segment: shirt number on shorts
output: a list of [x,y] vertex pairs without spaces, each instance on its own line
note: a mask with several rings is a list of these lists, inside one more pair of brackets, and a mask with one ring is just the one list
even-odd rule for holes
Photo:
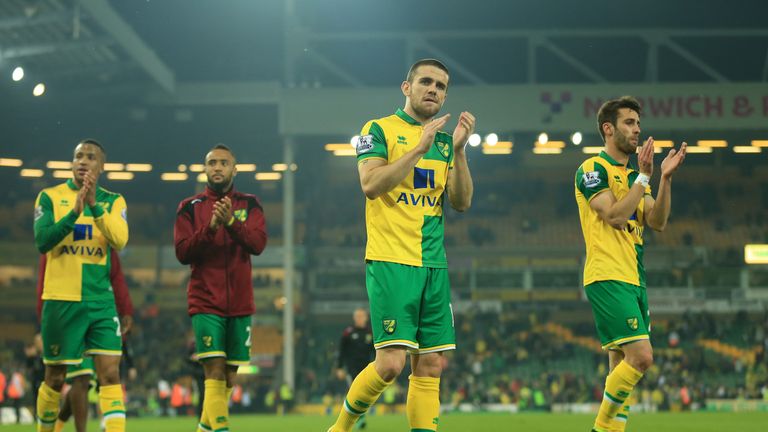
[[251,327],[249,326],[245,328],[248,334],[247,341],[246,339],[245,346],[247,347],[251,347]]
[[116,324],[117,329],[116,332],[116,336],[121,337],[121,326],[120,321],[118,317],[113,317],[113,320]]

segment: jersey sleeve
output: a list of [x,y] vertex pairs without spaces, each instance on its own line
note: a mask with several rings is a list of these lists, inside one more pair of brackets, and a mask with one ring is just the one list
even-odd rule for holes
[[382,129],[375,121],[370,121],[362,128],[356,148],[357,158],[358,162],[369,158],[378,158],[388,160],[388,154],[386,138]]
[[73,210],[71,211],[57,222],[55,219],[52,201],[46,192],[42,191],[38,196],[35,204],[34,217],[34,238],[37,249],[42,253],[46,253],[64,239],[73,229],[78,216]]
[[[635,171],[633,171],[629,173],[628,178],[629,186],[632,187],[632,186],[639,175],[639,172]],[[645,189],[644,195],[647,196],[652,196],[652,189],[650,185],[650,183]]]
[[122,250],[127,243],[129,234],[127,220],[127,206],[123,196],[118,196],[115,200],[111,207],[111,211],[106,212],[98,203],[90,208],[92,212],[95,224],[106,238],[112,247],[118,250]]
[[174,240],[176,257],[181,264],[190,264],[200,259],[204,255],[204,251],[213,244],[215,233],[206,222],[199,227],[195,227],[195,219],[194,215],[195,207],[190,200],[185,200],[180,203],[177,211],[176,219],[174,225]]
[[111,285],[113,290],[116,306],[119,316],[133,315],[133,306],[125,279],[118,253],[115,249],[110,249],[110,256],[111,264],[110,277]]
[[604,167],[598,163],[588,161],[581,165],[576,173],[575,178],[576,187],[584,196],[588,201],[601,192],[609,188],[608,175]]
[[256,198],[248,198],[247,218],[243,222],[233,217],[231,224],[226,224],[225,229],[229,232],[230,236],[251,254],[256,255],[260,255],[266,247],[267,239],[267,230],[265,226],[265,219],[261,205]]

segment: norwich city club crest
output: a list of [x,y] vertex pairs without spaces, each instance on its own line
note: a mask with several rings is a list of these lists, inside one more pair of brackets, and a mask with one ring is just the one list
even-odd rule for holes
[[245,222],[247,217],[247,209],[237,209],[239,210],[234,210],[233,214],[234,218],[241,222]]
[[396,328],[396,320],[392,319],[386,319],[382,321],[383,325],[383,330],[388,334],[393,334]]
[[634,317],[630,318],[629,317],[626,321],[628,326],[632,331],[636,331],[638,329],[639,325],[638,318]]
[[212,336],[203,336],[202,339],[205,346],[206,347],[211,347],[212,343]]
[[441,142],[437,142],[437,146],[440,152],[446,157],[450,156],[449,155],[449,148],[448,144]]

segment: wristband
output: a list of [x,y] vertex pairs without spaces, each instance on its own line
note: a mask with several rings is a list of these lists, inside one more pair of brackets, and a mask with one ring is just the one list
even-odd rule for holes
[[647,175],[640,173],[634,182],[634,184],[640,184],[644,187],[648,187],[650,179],[651,178]]
[[235,219],[233,215],[228,222],[225,224],[228,226],[230,226],[234,223]]

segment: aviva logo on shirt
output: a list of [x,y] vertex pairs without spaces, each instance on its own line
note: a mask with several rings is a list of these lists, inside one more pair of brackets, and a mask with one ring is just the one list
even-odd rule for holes
[[[97,245],[68,245],[64,244],[59,250],[61,255],[74,255],[98,257],[100,258],[105,256],[105,253],[103,249]],[[75,224],[73,231],[73,242],[85,242],[93,240],[93,225],[89,224]]]
[[425,169],[414,167],[414,177],[413,181],[414,189],[423,189],[427,188],[434,189],[435,187],[435,171],[432,169]]
[[73,232],[73,240],[76,241],[93,240],[93,226],[90,224],[75,224]]
[[[440,198],[436,196],[431,196],[412,193],[401,192],[397,200],[397,203],[404,203],[407,205],[426,207],[434,207],[440,204]],[[413,188],[416,189],[435,189],[435,170],[414,167]]]

